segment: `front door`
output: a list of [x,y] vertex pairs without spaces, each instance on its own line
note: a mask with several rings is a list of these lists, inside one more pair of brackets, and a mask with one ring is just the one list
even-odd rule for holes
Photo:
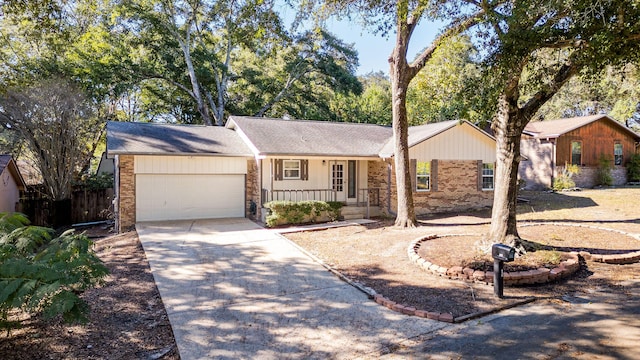
[[346,201],[345,182],[345,161],[337,161],[333,162],[331,170],[332,170],[331,178],[332,180],[332,188],[336,195],[336,201]]

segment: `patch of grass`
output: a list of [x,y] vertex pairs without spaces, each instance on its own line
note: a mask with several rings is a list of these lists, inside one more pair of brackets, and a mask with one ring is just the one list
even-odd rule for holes
[[[553,250],[537,250],[528,252],[523,256],[517,257],[515,261],[510,263],[504,263],[504,270],[508,272],[523,271],[541,268],[553,268],[566,258],[566,255],[561,252]],[[460,266],[470,268],[474,270],[487,271],[493,271],[493,259],[484,254],[484,256],[476,255],[473,258],[463,262]]]
[[560,237],[560,236],[556,234],[553,234],[550,236],[551,240],[556,241],[563,241],[565,240]]
[[536,264],[541,266],[538,267],[554,267],[558,265],[563,259],[563,255],[561,252],[554,250],[538,250],[540,251],[531,252],[526,254],[527,260],[526,258],[527,263]]

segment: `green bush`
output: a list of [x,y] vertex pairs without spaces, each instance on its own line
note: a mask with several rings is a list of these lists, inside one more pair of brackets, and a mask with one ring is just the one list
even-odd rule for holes
[[627,168],[628,181],[631,182],[640,182],[640,154],[634,154],[630,157],[629,161],[626,166]]
[[574,188],[576,185],[572,178],[574,174],[578,174],[580,170],[577,165],[571,165],[565,164],[562,174],[555,178],[553,184],[553,190],[558,191]]
[[601,154],[597,171],[596,172],[596,182],[595,180],[596,185],[610,186],[613,185],[613,178],[611,172],[611,160],[603,154]]
[[16,213],[0,213],[0,328],[10,329],[21,324],[8,321],[9,312],[14,309],[19,309],[33,315],[43,315],[46,320],[61,314],[66,322],[87,322],[88,305],[79,296],[83,291],[101,284],[108,271],[91,249],[92,242],[84,235],[75,234],[70,230],[56,237],[52,229],[28,225],[29,221],[24,215]]
[[340,216],[340,212],[343,205],[341,202],[328,202],[313,200],[308,201],[295,202],[287,201],[274,201],[264,204],[266,208],[270,209],[271,213],[266,217],[266,225],[271,227],[283,224],[298,224],[310,222],[316,222],[321,216],[326,215],[330,221],[336,221]]
[[73,184],[74,186],[79,187],[83,189],[90,190],[97,190],[113,188],[114,186],[114,175],[107,173],[98,174],[86,175]]

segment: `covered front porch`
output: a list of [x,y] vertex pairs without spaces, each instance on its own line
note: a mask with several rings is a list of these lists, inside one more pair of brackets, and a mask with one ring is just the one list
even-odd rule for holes
[[[263,208],[266,203],[273,201],[291,201],[296,202],[314,200],[330,202],[342,202],[344,206],[341,214],[344,219],[366,218],[380,215],[381,195],[381,189],[368,186],[368,161],[379,161],[378,159],[348,158],[332,158],[312,157],[302,158],[270,157],[261,160],[261,183],[260,202]],[[262,210],[263,216],[267,211]]]

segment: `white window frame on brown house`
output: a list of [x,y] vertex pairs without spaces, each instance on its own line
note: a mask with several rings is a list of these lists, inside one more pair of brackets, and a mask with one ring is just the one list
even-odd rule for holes
[[[421,192],[426,192],[431,191],[431,162],[427,161],[416,161],[416,191]],[[424,184],[419,179],[426,179],[426,188],[420,186]],[[423,170],[426,169],[426,172],[420,170]]]
[[[417,159],[410,159],[410,167],[412,190],[414,192],[438,192],[438,160],[434,159],[426,162],[429,163],[428,183],[429,187],[428,189],[418,189],[418,163]],[[424,174],[421,175],[424,176]]]
[[[484,191],[493,191],[495,186],[495,164],[491,163],[483,163],[481,168],[482,174],[481,173],[482,178],[482,182],[481,189]],[[490,185],[490,187],[487,187],[484,185],[488,183],[484,180],[491,178]],[[490,174],[488,173],[490,170]]]
[[[582,141],[571,141],[571,164],[581,166],[582,164]],[[580,157],[580,161],[576,164],[574,161],[574,143],[577,144],[579,144],[580,154],[579,152]]]
[[623,144],[619,141],[615,141],[614,144],[614,165],[619,165],[619,166],[623,165],[623,155],[624,153],[623,148]]

